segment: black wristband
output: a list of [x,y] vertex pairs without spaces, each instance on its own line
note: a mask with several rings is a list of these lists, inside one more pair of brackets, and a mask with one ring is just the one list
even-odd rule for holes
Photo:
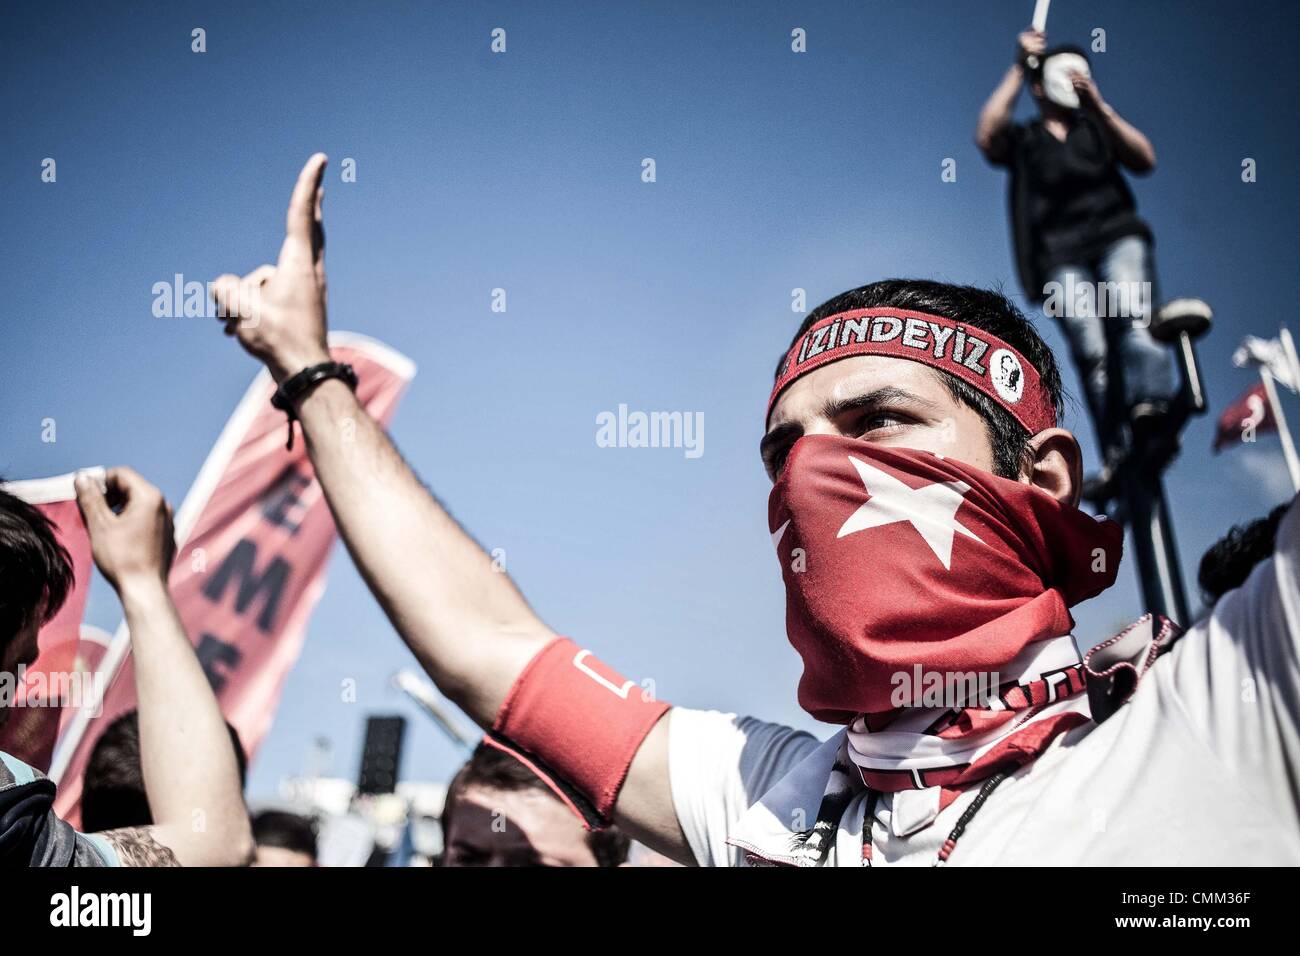
[[294,435],[293,423],[298,418],[295,407],[296,402],[305,394],[322,381],[332,378],[341,379],[355,392],[358,382],[358,378],[353,367],[349,364],[330,361],[305,368],[287,379],[276,389],[271,398],[271,404],[277,409],[285,412],[288,419],[288,437],[286,449],[292,451]]

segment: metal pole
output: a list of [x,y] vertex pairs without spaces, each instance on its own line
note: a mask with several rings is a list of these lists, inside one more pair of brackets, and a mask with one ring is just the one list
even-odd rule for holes
[[1300,462],[1283,410],[1279,401],[1273,377],[1266,365],[1260,365],[1259,368],[1268,401],[1272,409],[1294,490],[1300,493]]
[[[1124,467],[1123,496],[1138,566],[1138,578],[1147,611],[1167,617],[1184,627],[1191,623],[1172,520],[1163,486],[1162,476],[1169,463],[1168,455],[1161,451],[1137,447],[1130,432],[1128,439],[1129,458]],[[1189,415],[1203,413],[1207,404],[1191,333],[1186,327],[1171,343],[1180,372],[1181,387],[1171,427],[1180,431]],[[1117,375],[1122,384],[1122,367]]]
[[1142,482],[1142,476],[1130,474],[1126,487],[1126,497],[1140,584],[1147,611],[1167,617],[1186,627],[1190,622],[1173,528],[1161,480],[1157,475],[1148,483]]
[[403,692],[425,712],[452,742],[467,752],[475,749],[478,739],[461,728],[458,722],[447,713],[442,698],[432,685],[409,669],[404,669],[393,676],[393,685]]
[[1279,340],[1282,345],[1289,371],[1291,383],[1291,391],[1300,393],[1300,355],[1297,351],[1293,338],[1288,328],[1284,324],[1279,331]]

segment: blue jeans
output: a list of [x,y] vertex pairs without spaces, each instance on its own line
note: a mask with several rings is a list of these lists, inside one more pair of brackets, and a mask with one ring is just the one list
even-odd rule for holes
[[[1150,319],[1156,303],[1154,265],[1149,244],[1142,236],[1128,236],[1113,243],[1093,262],[1058,266],[1049,272],[1043,309],[1062,324],[1103,450],[1123,443],[1122,430],[1134,406],[1141,402],[1171,403],[1177,392],[1170,350],[1156,341],[1149,332]],[[1123,392],[1111,385],[1118,377],[1123,380]]]

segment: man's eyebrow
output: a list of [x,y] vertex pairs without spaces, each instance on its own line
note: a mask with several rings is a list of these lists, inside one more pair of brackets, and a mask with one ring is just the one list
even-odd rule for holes
[[779,425],[764,435],[760,442],[760,454],[766,459],[772,449],[792,439],[796,439],[801,435],[803,430],[802,426],[794,422],[786,422]]
[[833,420],[843,413],[868,407],[905,403],[920,405],[927,408],[938,408],[937,403],[896,386],[886,386],[863,394],[835,400],[829,400],[823,405],[822,415],[829,420]]
[[[937,403],[897,386],[885,386],[866,393],[846,398],[827,401],[822,408],[822,415],[831,420],[848,411],[894,404],[908,403],[931,409],[940,407]],[[766,459],[772,449],[801,436],[804,428],[796,422],[784,422],[771,430],[760,440],[760,454]]]

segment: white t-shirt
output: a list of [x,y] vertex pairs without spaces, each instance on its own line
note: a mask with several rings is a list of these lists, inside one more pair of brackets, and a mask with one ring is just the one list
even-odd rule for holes
[[[1088,724],[1059,737],[1038,759],[1003,781],[969,823],[948,865],[1300,865],[1300,509],[1294,502],[1279,525],[1275,555],[1255,568],[1244,586],[1223,596],[1209,617],[1197,623],[1145,674],[1131,700],[1100,725]],[[746,865],[751,862],[793,862],[794,834],[812,826],[843,730],[824,743],[804,732],[735,715],[675,708],[670,714],[670,777],[676,813],[698,865]],[[877,804],[871,865],[930,865],[978,788],[973,788],[934,818],[917,809],[930,798],[923,790],[882,795]],[[859,794],[845,812],[827,865],[861,865],[865,794]]]

